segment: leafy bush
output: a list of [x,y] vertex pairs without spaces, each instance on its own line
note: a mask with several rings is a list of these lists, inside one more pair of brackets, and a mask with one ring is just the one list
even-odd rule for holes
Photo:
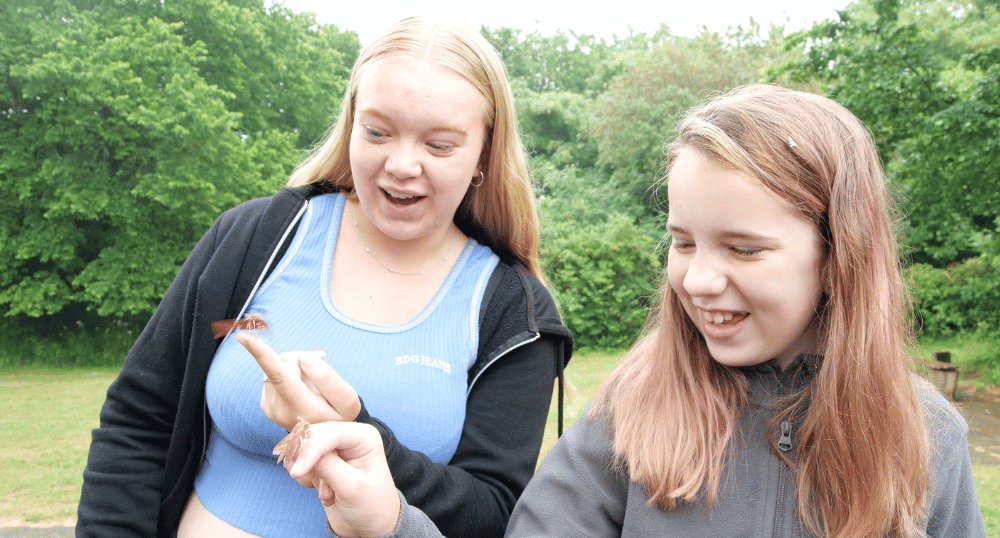
[[574,333],[578,347],[594,349],[619,349],[631,345],[638,336],[646,315],[649,296],[655,292],[657,277],[661,264],[655,253],[657,240],[624,215],[613,215],[602,221],[564,220],[554,223],[547,229],[542,242],[542,257],[559,303],[564,322]]
[[129,350],[142,330],[144,319],[134,318],[101,318],[96,316],[76,313],[77,320],[58,327],[50,327],[46,330],[41,330],[26,319],[20,324],[11,324],[0,328],[0,368],[33,366],[52,367],[121,367]]
[[946,268],[935,268],[926,264],[915,264],[908,269],[908,280],[912,290],[918,331],[925,336],[936,337],[965,332],[996,336],[1000,335],[1000,274],[997,268],[1000,258],[984,255],[954,264]]

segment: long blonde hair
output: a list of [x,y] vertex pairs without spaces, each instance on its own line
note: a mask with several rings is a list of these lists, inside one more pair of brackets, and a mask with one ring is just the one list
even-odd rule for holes
[[360,76],[373,62],[388,55],[407,55],[431,59],[440,65],[453,69],[471,82],[486,97],[486,138],[480,164],[484,177],[481,186],[470,188],[455,214],[455,224],[467,235],[490,248],[503,259],[521,263],[544,282],[544,273],[538,258],[539,222],[524,146],[520,136],[511,88],[505,67],[497,52],[481,35],[462,25],[434,21],[421,17],[411,17],[392,25],[362,51],[352,70],[338,118],[326,137],[291,174],[287,185],[295,186],[324,182],[338,189],[353,190],[349,153],[350,137],[354,122],[356,98]]
[[[827,288],[817,317],[822,364],[813,380],[771,421],[771,426],[791,416],[802,416],[797,437],[797,462],[788,462],[795,471],[799,515],[804,526],[816,535],[828,537],[920,536],[919,524],[925,512],[928,466],[928,437],[908,368],[907,300],[899,266],[893,204],[870,133],[848,110],[827,98],[768,85],[754,85],[735,90],[687,114],[667,154],[668,171],[682,148],[694,149],[715,164],[754,177],[811,221],[827,245],[823,276]],[[606,408],[610,415],[616,460],[648,489],[652,501],[666,509],[704,498],[710,507],[717,494],[730,441],[747,398],[746,380],[739,371],[715,363],[664,274],[656,307],[650,313],[643,335],[599,390],[591,416]]]

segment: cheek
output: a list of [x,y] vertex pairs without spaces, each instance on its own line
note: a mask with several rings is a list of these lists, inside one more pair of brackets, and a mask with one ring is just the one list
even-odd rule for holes
[[812,260],[801,268],[803,294],[810,296],[810,301],[814,308],[818,306],[824,290],[825,274],[825,262],[823,254],[817,250],[813,255]]
[[358,144],[353,135],[352,136],[349,142],[348,154],[350,166],[352,173],[356,176],[358,171],[359,171],[362,160]]
[[[469,190],[475,188],[471,186],[476,164],[472,159],[464,159],[459,162],[437,162],[429,161],[424,167],[424,174],[433,186],[438,197],[457,208]],[[478,174],[476,173],[476,179],[478,182]]]
[[787,272],[780,281],[785,282],[785,286],[775,286],[773,295],[778,296],[783,295],[786,302],[784,308],[790,312],[791,317],[800,320],[810,320],[815,317],[822,295],[821,265],[817,262],[811,263],[803,263],[794,270]]
[[378,153],[374,147],[363,140],[358,139],[360,135],[353,133],[349,142],[348,154],[352,173],[356,176],[361,176],[360,179],[364,179],[365,175],[378,168]]
[[688,298],[683,286],[683,282],[686,272],[686,264],[676,256],[668,254],[667,267],[667,279],[660,285],[669,285],[678,296],[684,301]]

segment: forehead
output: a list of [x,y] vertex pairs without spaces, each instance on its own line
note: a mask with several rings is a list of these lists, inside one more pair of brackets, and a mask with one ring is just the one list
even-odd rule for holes
[[390,55],[375,59],[359,74],[356,98],[356,113],[373,112],[383,115],[425,116],[429,119],[443,120],[450,118],[453,122],[465,124],[485,123],[486,99],[470,81],[453,69],[436,63],[426,58],[406,55]]
[[741,172],[715,164],[693,149],[682,149],[670,168],[668,179],[669,222],[671,226],[712,231],[756,230],[761,233],[783,235],[794,230],[794,236],[816,235],[813,225],[790,204],[762,184],[759,180]]

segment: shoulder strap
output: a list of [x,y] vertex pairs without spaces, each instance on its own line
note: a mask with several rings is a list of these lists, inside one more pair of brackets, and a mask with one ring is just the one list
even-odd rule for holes
[[241,309],[236,315],[236,319],[240,319],[246,311],[257,290],[265,279],[270,275],[274,268],[274,262],[282,257],[289,245],[289,238],[293,236],[304,213],[309,205],[310,201],[306,200],[293,219],[291,224],[288,226],[279,240],[278,247],[272,253],[249,293]]

